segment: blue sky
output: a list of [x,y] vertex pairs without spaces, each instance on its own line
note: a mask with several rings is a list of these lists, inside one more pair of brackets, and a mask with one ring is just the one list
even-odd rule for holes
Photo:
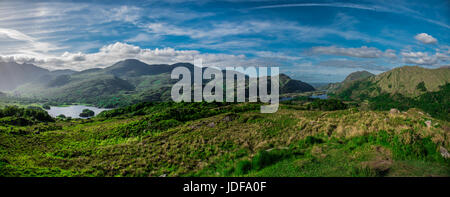
[[450,60],[450,8],[449,1],[306,1],[277,1],[257,0],[241,1],[237,0],[221,1],[198,0],[194,1],[171,0],[166,1],[11,1],[0,1],[0,61],[14,61],[31,63],[50,69],[68,69],[80,70],[97,67],[107,67],[117,61],[128,58],[136,58],[148,63],[163,63],[192,62],[193,58],[202,58],[207,65],[222,66],[280,66],[280,71],[294,78],[309,82],[334,82],[343,80],[349,73],[360,70],[367,70],[376,74],[402,65],[417,65],[429,68],[434,68],[449,64]]

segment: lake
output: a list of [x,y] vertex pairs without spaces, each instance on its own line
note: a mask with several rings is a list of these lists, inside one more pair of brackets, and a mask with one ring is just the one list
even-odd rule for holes
[[320,95],[313,95],[309,97],[311,98],[315,98],[324,99],[328,99],[328,95],[326,94],[322,94]]
[[55,117],[62,114],[66,116],[66,117],[79,118],[83,118],[78,115],[85,109],[88,109],[94,111],[95,113],[95,115],[97,115],[101,112],[106,110],[110,110],[111,109],[93,107],[81,105],[72,105],[74,106],[61,107],[57,107],[51,106],[50,110],[46,110],[50,116]]
[[[327,99],[328,99],[328,95],[326,94],[323,94],[319,95],[314,95],[308,96],[311,98]],[[284,97],[279,99],[281,100],[279,101],[288,101],[294,99],[294,97]]]

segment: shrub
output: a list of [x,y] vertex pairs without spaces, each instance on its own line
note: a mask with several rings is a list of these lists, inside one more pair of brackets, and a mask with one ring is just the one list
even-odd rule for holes
[[311,110],[316,109],[320,110],[329,111],[340,110],[347,109],[347,105],[341,101],[336,99],[315,99],[313,102],[308,105],[308,108]]
[[252,160],[252,168],[256,170],[259,170],[265,167],[273,164],[283,159],[287,158],[291,156],[291,153],[287,150],[273,150],[269,152],[262,150],[264,151],[260,151]]
[[95,115],[95,112],[89,109],[84,109],[80,115],[78,116],[83,117],[91,117]]
[[39,122],[54,122],[54,119],[45,111],[41,109],[33,108],[26,109],[24,108],[20,108],[16,106],[8,106],[0,110],[0,119],[1,117],[3,119],[2,123],[5,124],[15,125],[22,126],[30,125]]
[[306,148],[315,144],[318,144],[323,143],[323,140],[317,137],[312,136],[308,136],[304,139],[299,141],[298,143],[300,148]]
[[425,84],[423,81],[419,83],[416,87],[416,89],[421,91],[426,92],[427,90],[425,86]]
[[42,107],[43,109],[50,110],[51,109],[50,105],[46,104],[45,103]]
[[236,174],[240,175],[247,174],[252,168],[252,162],[251,162],[248,160],[243,160],[239,162],[236,167],[235,172]]

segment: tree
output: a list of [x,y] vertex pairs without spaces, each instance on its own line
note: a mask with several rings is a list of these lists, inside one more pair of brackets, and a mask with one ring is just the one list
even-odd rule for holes
[[42,107],[43,109],[50,110],[51,109],[50,105],[46,104],[45,103]]
[[427,90],[425,86],[425,84],[423,81],[419,83],[416,87],[416,89],[420,90],[421,91],[426,92]]

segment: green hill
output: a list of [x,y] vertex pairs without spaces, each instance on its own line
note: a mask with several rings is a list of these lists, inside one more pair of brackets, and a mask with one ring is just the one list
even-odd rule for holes
[[344,83],[348,83],[353,81],[358,80],[364,79],[375,75],[367,71],[356,71],[358,72],[354,72],[348,75],[343,82]]
[[[182,66],[188,68],[193,76],[194,65],[187,63],[149,65],[138,60],[132,59],[126,59],[104,69],[96,68],[78,72],[72,72],[69,70],[56,72],[59,74],[46,75],[37,80],[32,83],[27,83],[16,88],[13,92],[14,95],[21,97],[37,99],[42,102],[48,102],[56,104],[84,103],[91,104],[101,107],[110,107],[123,106],[144,101],[167,101],[171,99],[170,94],[172,85],[179,81],[170,79],[171,72],[175,67]],[[280,93],[295,93],[309,91],[314,91],[313,87],[306,83],[292,79],[282,73],[280,76]],[[204,86],[210,80],[204,80]],[[225,78],[225,71],[222,71]]]
[[[445,68],[429,69],[417,66],[404,66],[381,74],[374,77],[371,81],[381,88],[381,92],[386,92],[392,94],[400,94],[407,97],[415,97],[420,95],[426,92],[431,92],[438,91],[440,86],[444,85],[450,81],[450,68]],[[418,88],[418,84],[424,83],[425,90]]]
[[51,73],[47,70],[30,64],[20,64],[13,62],[0,62],[0,90],[5,91],[12,90],[23,84],[28,83],[34,80],[38,79],[44,75]]
[[12,94],[22,97],[31,98],[56,104],[85,103],[107,107],[112,107],[111,101],[124,96],[122,95],[128,91],[132,91],[136,88],[128,82],[113,75],[103,74],[97,74],[92,75],[91,74],[79,75],[63,75],[59,76],[47,83],[38,84],[34,83],[23,85],[16,89]]
[[300,93],[304,92],[313,91],[315,90],[315,88],[307,83],[297,80],[292,79],[288,76],[284,74],[280,74],[279,78],[280,82],[280,94],[287,93]]
[[156,75],[164,73],[169,73],[173,70],[174,66],[165,64],[155,65],[149,65],[145,63],[135,59],[129,59],[122,61],[118,62],[111,66],[104,69],[104,72],[123,78],[138,77],[138,76],[149,75]]
[[350,82],[336,90],[336,94],[340,97],[346,99],[361,99],[378,96],[382,94],[397,95],[401,95],[405,97],[413,98],[428,92],[438,91],[440,86],[444,85],[450,81],[450,68],[445,68],[429,69],[416,66],[403,66],[405,67],[396,68],[378,75],[369,77],[365,79]]
[[450,76],[450,69],[446,67],[434,69],[428,69],[416,66],[404,66],[406,67],[397,68],[387,72],[361,80],[353,81],[346,86],[342,87],[335,92],[337,97],[345,100],[362,101],[368,101],[369,108],[373,110],[388,110],[392,108],[396,108],[402,110],[406,110],[412,108],[419,108],[437,118],[449,120],[450,106],[450,86],[449,82]]
[[367,71],[358,71],[350,74],[341,82],[328,84],[326,87],[322,87],[321,89],[327,90],[332,92],[337,90],[342,89],[346,87],[349,87],[354,81],[361,80],[374,76],[375,75]]

